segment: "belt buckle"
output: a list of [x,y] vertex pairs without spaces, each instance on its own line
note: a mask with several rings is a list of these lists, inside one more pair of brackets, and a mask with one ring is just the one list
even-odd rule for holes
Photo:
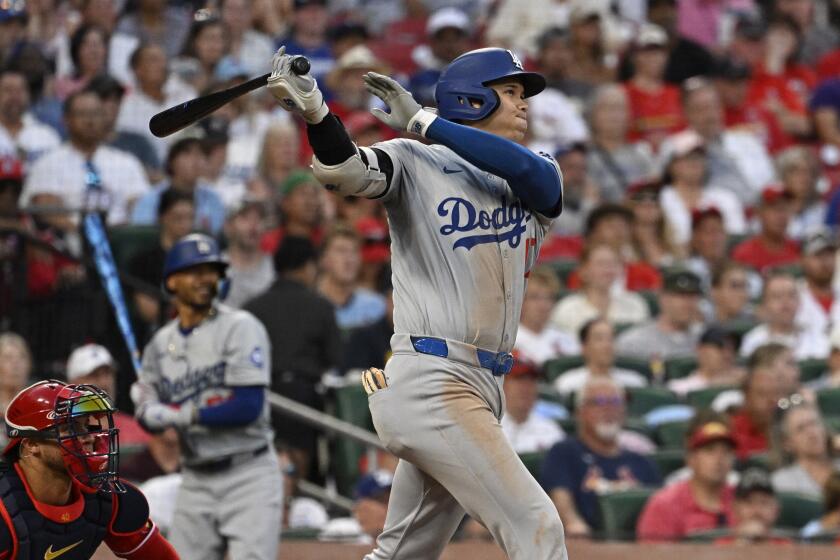
[[501,376],[509,373],[513,366],[514,358],[511,353],[502,352],[495,354],[492,372],[494,376]]

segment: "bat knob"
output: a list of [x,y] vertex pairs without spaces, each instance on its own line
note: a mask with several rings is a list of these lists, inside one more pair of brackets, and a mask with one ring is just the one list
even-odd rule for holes
[[310,70],[311,66],[310,62],[306,57],[302,56],[298,56],[292,60],[291,65],[291,69],[294,74],[298,75],[302,75],[307,74]]

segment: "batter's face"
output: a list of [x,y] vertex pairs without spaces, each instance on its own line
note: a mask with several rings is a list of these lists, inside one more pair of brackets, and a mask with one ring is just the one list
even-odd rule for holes
[[199,265],[185,269],[170,276],[167,281],[167,286],[182,304],[199,309],[205,309],[210,307],[217,293],[217,285],[221,278],[220,270],[216,265],[208,263]]
[[488,86],[495,91],[499,99],[499,105],[487,118],[469,124],[474,127],[516,142],[522,141],[528,129],[527,115],[528,103],[525,98],[523,85],[517,80],[511,79],[492,84]]

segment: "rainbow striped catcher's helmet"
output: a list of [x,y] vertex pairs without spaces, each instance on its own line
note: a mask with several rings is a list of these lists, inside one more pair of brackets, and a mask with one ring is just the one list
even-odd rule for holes
[[85,487],[101,491],[122,493],[125,489],[118,479],[118,457],[119,453],[118,430],[115,426],[113,415],[115,410],[108,397],[103,391],[93,385],[79,384],[69,384],[56,380],[49,380],[36,383],[24,389],[13,398],[6,411],[5,422],[9,442],[3,451],[4,456],[13,451],[23,439],[30,438],[56,442],[60,448],[62,457],[69,474]]

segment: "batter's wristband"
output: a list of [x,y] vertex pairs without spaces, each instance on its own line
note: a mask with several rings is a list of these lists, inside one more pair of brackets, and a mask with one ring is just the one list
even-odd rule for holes
[[425,137],[427,129],[437,117],[437,115],[424,109],[420,109],[409,121],[407,127],[407,131],[420,135]]

